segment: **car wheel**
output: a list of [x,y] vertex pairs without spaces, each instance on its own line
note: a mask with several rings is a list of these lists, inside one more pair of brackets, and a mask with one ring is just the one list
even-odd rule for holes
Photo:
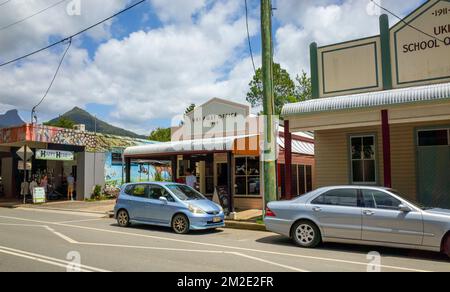
[[446,254],[450,259],[450,234],[448,234],[445,239],[443,243],[443,253]]
[[117,215],[117,222],[120,227],[126,227],[130,226],[130,220],[128,212],[125,210],[120,210]]
[[186,234],[188,233],[190,228],[188,219],[185,215],[179,214],[175,216],[172,221],[172,229],[178,234]]
[[299,221],[293,226],[292,233],[292,237],[297,245],[304,248],[313,248],[317,246],[321,241],[321,236],[320,231],[317,226],[313,223],[308,221]]

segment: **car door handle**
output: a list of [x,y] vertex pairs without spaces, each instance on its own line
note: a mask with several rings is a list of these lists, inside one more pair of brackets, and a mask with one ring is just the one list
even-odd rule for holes
[[313,207],[312,211],[313,210],[315,212],[320,212],[323,210],[319,207]]
[[363,214],[366,216],[371,216],[375,215],[375,212],[367,210],[363,211]]

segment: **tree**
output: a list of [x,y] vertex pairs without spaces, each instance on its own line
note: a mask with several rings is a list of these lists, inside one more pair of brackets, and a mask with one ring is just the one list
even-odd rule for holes
[[149,137],[149,140],[153,141],[162,142],[167,142],[171,141],[171,128],[158,128],[151,132],[151,133]]
[[[297,75],[295,81],[292,80],[288,72],[278,64],[274,63],[273,67],[274,75],[274,89],[275,111],[276,114],[281,114],[282,109],[285,104],[298,102],[307,100],[311,98],[312,89],[311,84],[311,79],[303,70],[301,75]],[[246,100],[254,107],[261,106],[263,101],[263,93],[262,70],[260,67],[257,71],[249,85],[250,87]]]
[[295,94],[297,101],[303,101],[308,100],[312,98],[312,87],[311,78],[305,73],[307,72],[302,71],[302,74],[296,76],[296,83]]
[[[281,112],[283,106],[287,103],[291,103],[296,101],[295,92],[296,87],[289,74],[289,73],[278,64],[274,63],[273,67],[274,83],[274,93],[275,109],[275,113],[279,115]],[[253,78],[249,85],[250,87],[246,100],[254,107],[262,106],[263,100],[263,91],[262,70],[263,69],[259,68]]]
[[56,121],[44,123],[44,125],[68,129],[73,129],[75,124],[76,123],[72,120],[63,116],[60,116]]
[[185,114],[188,114],[194,111],[196,107],[196,106],[195,104],[191,104],[185,111]]

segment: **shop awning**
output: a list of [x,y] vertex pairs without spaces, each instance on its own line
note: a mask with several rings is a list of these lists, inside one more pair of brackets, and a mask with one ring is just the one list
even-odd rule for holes
[[125,157],[149,157],[153,155],[164,155],[183,154],[198,153],[221,152],[227,152],[231,151],[237,153],[259,153],[259,142],[258,135],[249,135],[247,136],[237,136],[223,137],[204,139],[180,141],[176,141],[164,143],[131,147],[127,148],[124,153]]
[[406,88],[383,91],[336,97],[315,99],[303,102],[286,105],[282,111],[282,116],[287,117],[289,116],[338,111],[356,109],[383,107],[385,106],[407,104],[415,104],[428,101],[450,100],[450,83]]

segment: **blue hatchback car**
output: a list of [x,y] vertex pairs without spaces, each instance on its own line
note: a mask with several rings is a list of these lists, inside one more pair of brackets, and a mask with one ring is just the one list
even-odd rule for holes
[[224,213],[222,207],[215,203],[209,200],[200,193],[188,186],[174,183],[159,183],[137,183],[127,184],[123,186],[115,206],[114,213],[120,227],[127,227],[133,223],[171,227],[177,234],[185,234],[192,230],[202,230],[219,228],[224,226]]

